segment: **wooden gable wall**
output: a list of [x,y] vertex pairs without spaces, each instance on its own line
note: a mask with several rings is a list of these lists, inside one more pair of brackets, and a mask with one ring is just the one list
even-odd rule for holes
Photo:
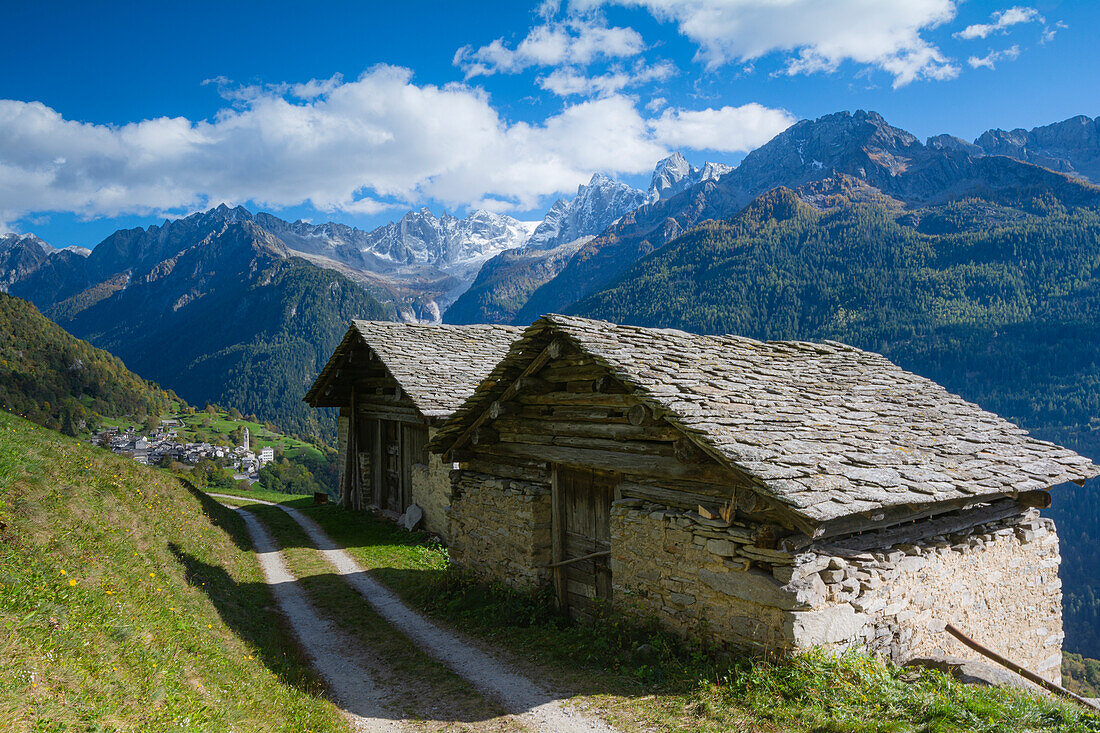
[[551,465],[613,472],[620,476],[614,498],[640,498],[667,506],[693,509],[701,505],[716,510],[732,502],[744,513],[765,521],[795,528],[786,514],[765,503],[746,478],[725,467],[697,447],[680,430],[654,414],[604,367],[565,341],[550,349],[558,353],[529,374],[519,378],[501,400],[493,403],[482,421],[472,429],[451,456],[464,467],[477,472],[523,480],[548,481]]
[[340,413],[342,421],[341,440],[355,445],[351,451],[346,444],[339,446],[345,462],[342,473],[341,500],[348,507],[359,509],[374,505],[400,514],[412,501],[412,464],[427,462],[428,422],[372,349],[360,341],[345,349],[325,389],[325,399],[341,404]]

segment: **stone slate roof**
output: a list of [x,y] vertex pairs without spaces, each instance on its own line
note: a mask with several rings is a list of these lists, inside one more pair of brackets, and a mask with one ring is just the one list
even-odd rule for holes
[[445,451],[555,334],[563,334],[629,387],[634,395],[716,458],[749,475],[763,492],[771,495],[795,513],[816,522],[901,504],[923,504],[1037,489],[1100,475],[1100,468],[1070,450],[1032,438],[1019,427],[951,393],[933,381],[905,371],[882,356],[839,343],[763,342],[736,336],[700,336],[674,330],[623,326],[584,318],[549,315],[532,324],[473,397],[446,422],[429,448]]
[[500,325],[434,325],[379,321],[354,320],[347,334],[305,397],[305,401],[316,404],[321,387],[337,367],[341,356],[357,336],[376,353],[386,368],[426,418],[442,418],[450,415],[471,396],[479,383],[506,354],[510,345],[522,332],[522,328]]

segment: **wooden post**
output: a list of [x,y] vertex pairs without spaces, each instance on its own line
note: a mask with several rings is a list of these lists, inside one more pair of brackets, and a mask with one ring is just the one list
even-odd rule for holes
[[1066,689],[1011,661],[973,640],[951,624],[947,624],[944,629],[966,646],[1049,691],[1068,697],[1081,704],[1093,710],[1100,712],[1100,707]]
[[348,421],[346,453],[345,460],[345,481],[341,503],[347,508],[356,509],[355,501],[356,487],[358,479],[358,441],[356,419],[356,398],[354,385],[351,389],[351,403]]
[[551,520],[552,544],[551,563],[553,581],[555,589],[558,609],[565,612],[567,606],[567,599],[564,572],[560,564],[564,556],[564,525],[562,513],[562,494],[559,484],[559,472],[557,466],[552,466],[551,471],[551,505],[552,515]]

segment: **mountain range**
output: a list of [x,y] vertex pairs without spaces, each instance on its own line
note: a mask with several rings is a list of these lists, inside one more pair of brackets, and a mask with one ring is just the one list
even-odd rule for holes
[[394,318],[393,306],[382,306],[361,287],[335,270],[320,268],[295,255],[284,242],[258,224],[245,209],[223,207],[144,229],[119,230],[88,253],[69,251],[44,252],[36,241],[8,240],[0,257],[25,264],[22,276],[7,288],[10,293],[31,301],[67,331],[117,355],[136,373],[170,387],[191,403],[218,402],[276,421],[288,431],[327,433],[333,418],[308,410],[298,398],[326,360],[352,318]]
[[[461,218],[420,209],[370,233],[335,223],[317,225],[224,206],[149,228],[118,231],[91,250],[54,249],[31,234],[0,237],[0,289],[30,300],[64,329],[120,356],[128,367],[198,405],[213,400],[277,422],[286,430],[331,434],[333,418],[305,408],[298,400],[353,317],[526,323],[544,312],[565,311],[630,323],[773,338],[834,338],[879,352],[1043,436],[1100,460],[1100,190],[1098,118],[1078,117],[1031,130],[990,130],[971,142],[940,134],[923,142],[872,112],[857,111],[798,122],[730,169],[711,164],[696,168],[676,154],[658,164],[646,192],[597,173],[572,199],[557,202],[538,224],[480,210]],[[1053,510],[1063,537],[1067,647],[1100,657],[1100,585],[1095,576],[1100,515],[1090,487],[1060,489]]]
[[[670,242],[703,220],[731,217],[761,194],[781,185],[796,191],[806,200],[824,208],[836,200],[876,202],[903,208],[964,199],[971,196],[1006,204],[1049,191],[1084,202],[1094,195],[1081,181],[1013,157],[963,147],[944,144],[942,135],[923,145],[913,134],[891,126],[876,112],[843,112],[797,123],[745,157],[741,164],[718,179],[699,182],[671,197],[644,205],[621,219],[575,253],[566,267],[551,280],[537,288],[512,321],[527,324],[545,312],[560,311],[609,284],[639,258]],[[1096,120],[1088,120],[1092,144],[1074,145],[1083,127],[1075,118],[1035,133],[1038,143],[1016,150],[1021,155],[1058,157],[1076,171],[1087,170],[1100,149]],[[998,138],[996,130],[977,138],[983,140]],[[1049,128],[1064,130],[1060,137]]]
[[658,202],[702,182],[715,180],[732,170],[729,166],[709,162],[700,167],[692,166],[681,153],[677,152],[656,164],[648,191],[644,192],[597,173],[587,185],[581,185],[573,200],[558,199],[522,249],[504,251],[485,263],[471,285],[444,314],[443,321],[455,324],[482,323],[509,323],[536,289],[557,276],[579,250],[594,236],[644,204]]

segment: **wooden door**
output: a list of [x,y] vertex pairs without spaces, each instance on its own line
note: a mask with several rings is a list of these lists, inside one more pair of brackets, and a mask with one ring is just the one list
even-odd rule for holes
[[612,601],[612,579],[609,559],[610,543],[610,509],[618,479],[617,474],[593,470],[557,467],[555,473],[554,531],[556,535],[554,545],[555,562],[569,561],[597,553],[605,553],[596,557],[567,563],[555,569],[555,582],[559,603],[575,617],[588,617],[594,605]]
[[401,432],[400,423],[390,420],[380,420],[378,449],[380,466],[378,491],[376,497],[376,503],[380,508],[399,513],[403,511],[402,500]]

